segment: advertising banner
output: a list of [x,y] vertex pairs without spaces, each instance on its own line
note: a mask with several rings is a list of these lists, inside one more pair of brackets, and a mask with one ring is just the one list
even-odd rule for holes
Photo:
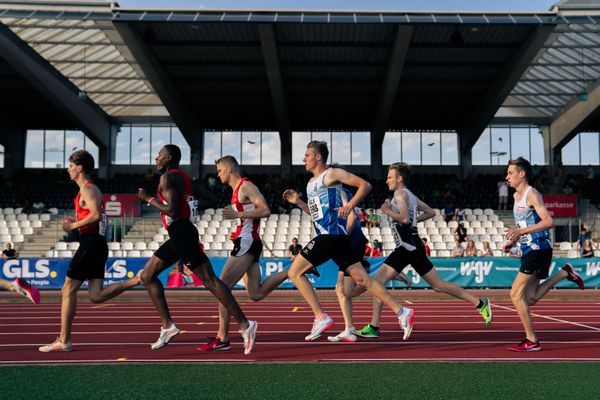
[[563,217],[568,218],[573,217],[577,217],[577,196],[570,194],[544,194],[543,199],[546,207],[550,213],[554,217],[561,218]]
[[[444,279],[463,287],[481,288],[492,287],[509,288],[517,273],[520,265],[520,260],[513,258],[489,258],[435,258],[431,259],[440,276]],[[10,281],[22,277],[40,288],[60,288],[64,282],[70,259],[22,258],[24,259],[0,259],[0,278]],[[555,258],[552,263],[550,275],[555,274],[566,262],[570,263],[583,278],[587,288],[600,288],[600,258],[576,259]],[[107,262],[105,282],[107,284],[128,279],[136,275],[146,262],[145,258],[110,258]],[[338,267],[330,261],[318,267],[321,277],[306,275],[315,288],[334,288],[337,280]],[[291,263],[290,259],[264,259],[259,260],[263,279],[282,270],[290,268]],[[425,288],[429,285],[409,266],[405,270],[413,284],[413,288]],[[215,274],[220,275],[226,260],[225,258],[211,258]],[[370,275],[374,275],[383,262],[385,258],[370,258],[372,267]],[[575,288],[574,283],[564,280],[559,283],[557,287]],[[160,275],[161,282],[166,285],[170,268]],[[284,289],[294,287],[290,280],[286,280],[280,287]],[[396,287],[404,287],[403,283],[395,282]],[[243,288],[241,280],[236,287]]]
[[108,217],[131,216],[137,217],[141,215],[141,211],[140,200],[136,194],[103,194],[102,203],[103,203],[105,212]]

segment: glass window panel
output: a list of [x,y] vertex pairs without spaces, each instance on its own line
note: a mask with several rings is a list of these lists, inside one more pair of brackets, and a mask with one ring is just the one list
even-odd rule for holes
[[422,165],[439,165],[441,156],[440,151],[440,132],[422,132]]
[[234,132],[227,131],[222,133],[222,149],[221,156],[229,155],[235,157],[238,163],[242,163],[241,158],[242,133],[238,131]]
[[123,125],[117,133],[116,141],[115,156],[115,164],[119,164],[121,165],[126,164],[130,164],[130,143],[131,125]]
[[580,135],[581,161],[581,165],[600,165],[599,159],[600,155],[599,153],[598,132],[581,132]]
[[327,147],[329,151],[329,155],[327,160],[325,160],[326,165],[327,164],[331,162],[331,132],[312,132],[312,136],[311,140],[314,141],[323,141],[327,143]]
[[530,159],[530,131],[529,127],[511,127],[511,147],[510,158],[515,159],[519,157],[522,157],[528,160]]
[[472,154],[472,165],[490,165],[491,156],[490,151],[490,129],[486,128],[477,141],[471,150]]
[[[180,165],[191,165],[191,150],[189,145],[183,135],[180,131],[176,126],[172,125],[171,128],[171,143],[176,145],[180,147],[181,153],[181,158]],[[153,163],[155,155],[154,154],[152,161]]]
[[213,165],[217,159],[221,158],[221,132],[205,131],[204,134],[203,164],[206,165]]
[[43,168],[44,148],[44,131],[30,130],[32,131],[27,131],[26,140],[25,168]]
[[444,165],[458,165],[459,163],[458,133],[454,132],[441,132],[442,152],[442,158],[441,163]]
[[304,156],[306,149],[307,144],[311,141],[311,132],[292,132],[292,165],[302,165]]
[[421,136],[420,132],[402,132],[402,161],[407,163],[416,165],[421,164]]
[[[69,163],[68,160],[72,153],[78,150],[85,149],[85,145],[84,134],[80,131],[65,131],[65,146],[63,166],[67,167]],[[94,157],[95,161],[96,163],[96,159]]]
[[544,144],[543,135],[537,127],[533,127],[530,130],[530,141],[531,159],[529,160],[532,165],[546,165],[545,159],[544,152]]
[[242,159],[241,164],[248,165],[259,165],[261,161],[261,132],[242,132]]
[[94,168],[98,168],[99,158],[99,150],[98,146],[89,139],[84,136],[85,140],[84,141],[84,148],[93,156],[94,160]]
[[150,156],[151,157],[150,162],[154,161],[158,153],[163,146],[171,143],[171,126],[152,126],[151,129],[152,136]]
[[351,142],[351,132],[332,132],[332,142],[330,150],[331,156],[330,158],[332,163],[338,163],[342,165],[351,165],[351,156],[350,152]]
[[5,149],[3,145],[0,145],[0,168],[4,168],[4,161]]
[[491,139],[492,137],[491,147],[492,165],[506,165],[510,158],[510,131],[509,127],[491,127]]
[[371,151],[370,132],[352,132],[352,158],[351,163],[354,165],[371,165]]
[[45,131],[45,147],[44,168],[63,168],[64,164],[64,149],[65,131],[47,130],[49,131]]
[[563,165],[580,165],[579,137],[579,134],[572,139],[563,147],[561,152],[562,154],[562,161]]
[[262,165],[281,165],[281,148],[280,137],[279,132],[262,132],[262,140],[261,144],[262,148]]
[[131,144],[132,148],[131,155],[131,164],[140,165],[151,165],[150,144],[150,126],[132,126],[131,131]]
[[386,132],[384,136],[382,147],[382,161],[383,165],[388,165],[397,162],[401,161],[401,132]]

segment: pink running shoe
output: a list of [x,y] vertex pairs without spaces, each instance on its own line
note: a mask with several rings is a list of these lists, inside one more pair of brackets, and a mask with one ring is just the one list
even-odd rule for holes
[[562,268],[562,270],[566,271],[568,275],[567,274],[567,279],[570,281],[575,282],[581,290],[584,290],[584,283],[582,278],[581,277],[575,270],[571,264],[567,263]]
[[516,345],[513,345],[507,348],[508,350],[516,352],[528,352],[539,351],[541,350],[541,346],[539,341],[537,342],[533,342],[527,339],[526,339]]
[[209,352],[229,350],[231,347],[230,340],[223,342],[219,337],[210,337],[208,342],[204,344],[197,346],[196,350],[204,352]]
[[27,298],[35,304],[39,304],[41,299],[40,293],[38,289],[29,283],[25,280],[21,278],[17,278],[13,283],[13,284],[16,289],[17,293],[21,294]]

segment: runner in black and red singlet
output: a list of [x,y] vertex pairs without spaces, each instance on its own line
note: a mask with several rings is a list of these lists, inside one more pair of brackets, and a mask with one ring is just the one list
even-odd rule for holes
[[[224,267],[220,279],[231,288],[243,277],[250,298],[255,301],[260,301],[287,279],[287,269],[267,277],[261,284],[261,270],[258,262],[261,254],[263,245],[259,232],[261,218],[269,217],[270,211],[267,203],[257,187],[247,178],[242,178],[237,160],[232,156],[225,156],[216,161],[217,174],[223,184],[229,185],[233,190],[231,206],[225,207],[222,214],[225,219],[240,219],[240,223],[233,234],[234,246],[230,257]],[[197,347],[199,351],[213,351],[226,350],[230,349],[229,333],[230,315],[225,307],[221,305],[219,312],[219,328],[216,337],[209,338],[208,342]]]
[[148,261],[142,273],[141,278],[153,301],[162,320],[162,327],[158,340],[150,346],[154,350],[166,345],[180,330],[172,320],[164,294],[164,289],[157,276],[180,259],[203,281],[205,287],[212,292],[219,301],[236,320],[243,336],[245,354],[249,354],[254,344],[257,323],[247,319],[232,294],[228,286],[215,276],[211,263],[200,247],[198,232],[194,224],[197,212],[197,202],[193,195],[192,187],[189,177],[179,169],[181,154],[179,147],[171,143],[162,147],[156,158],[156,164],[159,172],[164,172],[160,179],[158,189],[159,203],[143,189],[138,189],[138,196],[161,211],[164,225],[170,237],[154,254]]
[[94,167],[94,160],[90,153],[84,150],[80,150],[73,153],[69,158],[68,172],[71,179],[79,186],[80,190],[74,201],[76,213],[76,219],[69,217],[64,218],[62,225],[63,230],[68,231],[79,228],[80,236],[80,245],[72,259],[67,271],[67,277],[62,289],[61,330],[59,337],[52,343],[39,348],[40,352],[68,351],[72,350],[71,335],[72,322],[75,315],[77,302],[77,292],[83,283],[88,280],[89,299],[94,303],[104,302],[141,283],[139,277],[134,277],[126,281],[115,283],[107,287],[103,288],[106,261],[108,256],[108,250],[105,236],[106,218],[102,206],[102,194],[99,189],[90,179],[90,175]]

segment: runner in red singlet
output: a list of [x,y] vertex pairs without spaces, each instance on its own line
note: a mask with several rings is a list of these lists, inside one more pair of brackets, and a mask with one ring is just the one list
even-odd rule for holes
[[64,218],[62,225],[63,230],[68,231],[79,228],[80,236],[80,245],[69,265],[65,282],[62,289],[61,324],[61,333],[54,343],[39,347],[40,352],[68,351],[72,349],[71,337],[72,323],[76,311],[77,299],[77,292],[83,283],[88,280],[89,299],[94,303],[104,302],[139,284],[141,280],[137,276],[126,281],[116,283],[103,288],[106,261],[108,256],[108,250],[105,235],[106,218],[102,206],[102,194],[99,189],[90,179],[90,175],[94,167],[94,160],[90,153],[84,150],[80,150],[73,153],[69,158],[68,172],[71,179],[79,186],[80,190],[75,200],[76,219],[69,217]]
[[[231,288],[243,277],[250,298],[255,301],[260,301],[287,279],[287,269],[267,277],[261,285],[261,270],[258,262],[262,251],[263,244],[259,235],[260,219],[270,216],[270,210],[264,198],[257,187],[249,179],[241,177],[239,165],[236,159],[232,156],[225,156],[216,161],[217,174],[222,183],[230,186],[233,190],[231,205],[223,208],[223,218],[228,219],[240,219],[240,223],[233,235],[234,245],[231,255],[224,267],[220,279]],[[208,342],[197,347],[198,351],[211,351],[226,350],[230,349],[229,333],[230,315],[225,307],[221,305],[219,312],[219,329],[216,337],[209,338]]]
[[240,328],[244,341],[244,353],[249,354],[253,348],[257,325],[256,321],[248,321],[227,285],[215,276],[210,261],[200,247],[198,232],[194,224],[197,211],[197,202],[194,197],[189,177],[178,168],[182,153],[177,145],[169,144],[160,150],[156,158],[156,164],[159,172],[164,172],[160,179],[158,190],[159,203],[143,189],[138,189],[138,197],[161,211],[164,225],[170,237],[154,254],[148,261],[142,273],[141,277],[160,315],[162,326],[158,340],[150,346],[154,350],[166,345],[180,330],[172,320],[164,294],[164,289],[157,276],[180,259],[203,281],[205,287],[212,292],[219,301],[236,320]]

